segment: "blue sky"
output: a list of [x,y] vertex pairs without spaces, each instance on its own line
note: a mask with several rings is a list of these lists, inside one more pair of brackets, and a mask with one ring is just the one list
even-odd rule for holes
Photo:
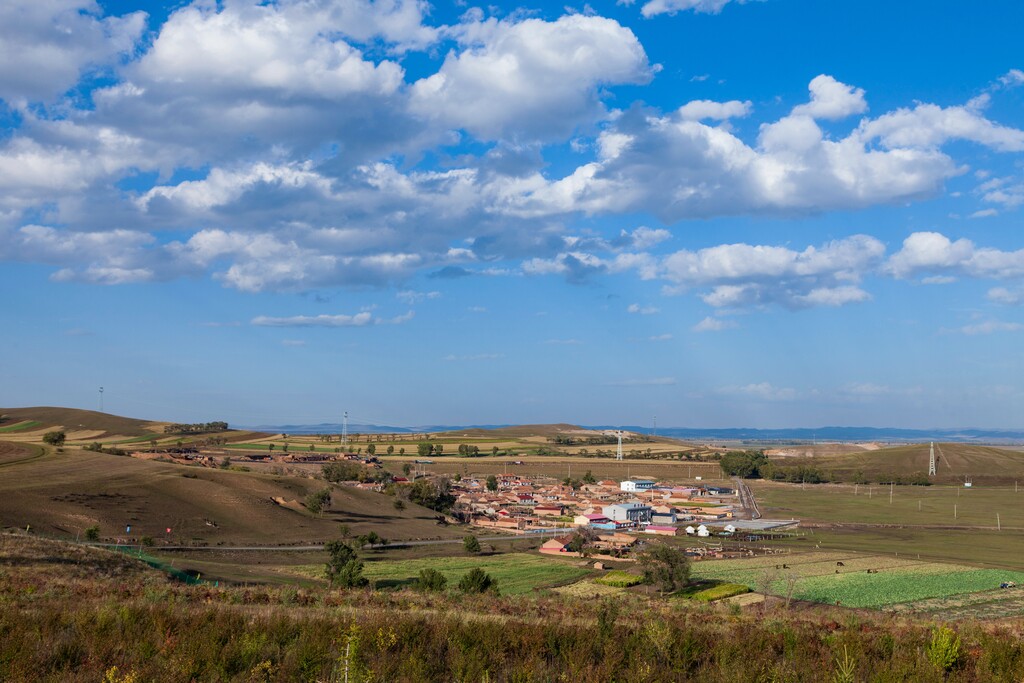
[[0,340],[0,405],[98,406],[100,385],[110,413],[182,421],[223,419],[235,424],[336,421],[346,409],[355,420],[395,425],[556,422],[712,427],[872,426],[1021,428],[1024,405],[1024,64],[1018,44],[1024,6],[1007,0],[987,3],[787,0],[638,0],[577,5],[345,0],[140,3],[44,0],[0,6]]

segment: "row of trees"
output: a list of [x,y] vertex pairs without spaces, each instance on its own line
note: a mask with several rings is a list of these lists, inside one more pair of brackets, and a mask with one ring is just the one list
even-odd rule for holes
[[[861,470],[851,474],[840,472],[825,471],[813,465],[799,462],[791,465],[781,465],[770,461],[762,451],[731,451],[722,456],[720,464],[722,470],[726,475],[747,478],[757,478],[792,483],[806,483],[813,484],[845,481],[850,483],[865,484],[874,483]],[[903,476],[885,472],[873,478],[879,484],[927,485],[932,484],[923,472]]]
[[164,427],[164,434],[193,433],[199,433],[220,431],[224,431],[228,429],[228,423],[223,421],[214,421],[203,423],[192,423],[188,424],[182,423],[169,424]]

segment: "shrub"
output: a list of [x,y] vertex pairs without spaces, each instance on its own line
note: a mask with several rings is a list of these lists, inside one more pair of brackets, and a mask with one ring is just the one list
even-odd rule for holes
[[471,535],[464,536],[463,544],[464,550],[471,553],[479,553],[481,550],[480,544],[477,538]]
[[94,542],[98,541],[100,537],[100,530],[98,525],[93,525],[85,530],[85,537],[87,541]]
[[492,592],[497,593],[497,581],[495,580],[481,568],[478,567],[471,570],[463,576],[458,585],[459,590],[466,593],[479,593]]
[[439,592],[444,590],[447,585],[447,578],[440,572],[431,568],[426,568],[421,570],[415,584],[416,588],[423,591],[434,592]]
[[932,665],[941,671],[948,671],[953,669],[959,662],[961,655],[961,644],[958,634],[946,627],[939,627],[933,630],[931,641],[927,649],[927,656]]

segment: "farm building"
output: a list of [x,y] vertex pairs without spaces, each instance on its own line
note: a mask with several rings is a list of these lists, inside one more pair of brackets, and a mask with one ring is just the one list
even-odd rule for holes
[[676,536],[678,532],[678,528],[674,526],[660,525],[651,524],[644,528],[644,533],[650,534],[672,536]]
[[651,490],[655,486],[655,482],[647,480],[629,480],[620,482],[620,491],[633,493]]

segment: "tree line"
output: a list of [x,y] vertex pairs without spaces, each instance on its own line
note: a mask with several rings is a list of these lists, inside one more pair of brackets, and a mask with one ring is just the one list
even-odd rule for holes
[[228,423],[223,421],[214,421],[202,423],[176,423],[164,426],[164,434],[195,433],[199,433],[219,431],[224,431],[229,428]]

